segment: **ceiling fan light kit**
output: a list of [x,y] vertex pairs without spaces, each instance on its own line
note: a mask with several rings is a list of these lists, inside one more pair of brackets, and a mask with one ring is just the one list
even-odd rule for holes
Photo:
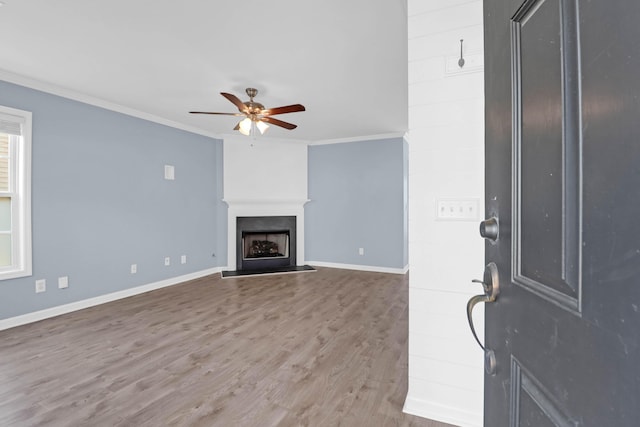
[[269,109],[265,109],[262,104],[254,101],[254,97],[258,94],[258,90],[254,88],[247,88],[246,92],[250,99],[249,101],[243,102],[233,94],[222,92],[220,94],[234,104],[238,108],[239,113],[208,112],[190,111],[190,113],[195,114],[225,115],[240,116],[246,116],[233,128],[244,135],[250,136],[255,133],[254,129],[258,129],[261,135],[269,128],[269,124],[281,127],[290,130],[294,129],[298,126],[272,117],[274,115],[305,111],[305,107],[300,104],[295,104],[279,107]]
[[257,123],[256,121],[256,126],[262,135],[269,127],[269,125],[262,121],[258,121]]
[[238,126],[240,133],[241,133],[248,136],[250,135],[251,128],[253,123],[251,119],[247,117],[248,118],[246,118],[239,122]]
[[264,121],[255,121],[248,117],[239,122],[237,126],[239,132],[244,135],[249,136],[256,133],[255,132],[256,127],[262,135],[270,127]]

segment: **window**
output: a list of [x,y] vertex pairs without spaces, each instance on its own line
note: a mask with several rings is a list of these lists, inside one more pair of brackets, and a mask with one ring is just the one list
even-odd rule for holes
[[30,187],[31,145],[31,113],[24,111],[0,106],[0,280],[26,276],[31,276],[31,204]]

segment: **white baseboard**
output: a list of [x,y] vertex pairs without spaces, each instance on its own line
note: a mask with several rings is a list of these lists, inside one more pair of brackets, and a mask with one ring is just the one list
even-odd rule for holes
[[372,266],[350,264],[332,263],[317,261],[306,261],[305,263],[313,266],[352,270],[365,271],[386,273],[399,274],[405,274],[410,270],[408,265],[403,268],[395,268]]
[[123,290],[100,296],[79,301],[9,318],[0,320],[0,330],[3,330],[53,317],[94,306],[140,294],[154,290],[179,284],[187,281],[221,272],[222,266],[183,275],[140,286]]
[[417,416],[462,427],[482,427],[483,422],[482,418],[482,414],[467,411],[460,408],[451,407],[428,401],[414,398],[408,394],[402,411],[408,414]]

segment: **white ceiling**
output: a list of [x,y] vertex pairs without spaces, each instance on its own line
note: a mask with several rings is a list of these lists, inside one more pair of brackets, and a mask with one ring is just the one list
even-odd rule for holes
[[109,0],[0,0],[0,78],[15,75],[52,87],[141,112],[188,129],[214,136],[229,134],[238,121],[236,117],[189,115],[190,110],[236,112],[236,108],[218,92],[232,92],[243,100],[249,100],[243,90],[250,86],[260,90],[256,100],[268,107],[302,103],[308,111],[277,116],[300,126],[292,132],[272,126],[266,136],[313,141],[335,140],[403,133],[407,130],[408,113],[406,0],[277,0],[269,2],[254,0]]

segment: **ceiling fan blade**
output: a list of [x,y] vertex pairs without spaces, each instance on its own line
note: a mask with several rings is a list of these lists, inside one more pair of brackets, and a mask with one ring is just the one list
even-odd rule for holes
[[239,116],[243,116],[246,114],[240,113],[234,113],[214,112],[207,112],[195,111],[191,111],[188,113],[195,114],[200,114],[219,115],[224,115]]
[[279,107],[262,110],[261,114],[267,116],[281,114],[296,112],[305,111],[305,107],[299,103],[291,105]]
[[222,97],[223,96],[231,102],[242,112],[246,112],[247,107],[244,104],[239,98],[234,95],[229,93],[221,92]]
[[232,129],[235,130],[236,130],[236,131],[240,129],[240,122]]
[[286,122],[270,117],[266,116],[268,117],[262,117],[260,120],[267,123],[285,128],[289,130],[296,129],[297,125]]

